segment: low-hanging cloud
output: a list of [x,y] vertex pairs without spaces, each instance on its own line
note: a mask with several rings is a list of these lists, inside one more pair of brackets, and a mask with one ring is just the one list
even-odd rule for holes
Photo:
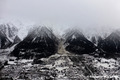
[[101,28],[105,28],[116,29],[120,27],[120,0],[6,0],[1,4],[5,4],[3,5],[2,6],[2,18],[5,18],[11,21],[12,20],[18,20],[24,24],[34,23],[37,24],[45,25],[50,26],[58,31],[64,30],[64,29],[76,26],[87,31],[91,29],[92,30]]

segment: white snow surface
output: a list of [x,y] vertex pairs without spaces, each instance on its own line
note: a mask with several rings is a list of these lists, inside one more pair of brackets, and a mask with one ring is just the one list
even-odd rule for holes
[[118,61],[117,61],[114,59],[108,59],[102,58],[101,57],[100,62],[97,60],[93,61],[95,62],[95,65],[93,66],[98,67],[110,68],[112,68],[110,69],[115,68],[116,64],[118,66],[119,65]]
[[20,60],[19,61],[19,62],[24,63],[28,62],[32,62],[34,60],[32,59],[28,59],[30,60],[24,59]]
[[73,34],[72,39],[76,39],[76,36],[74,35]]
[[4,35],[5,36],[7,37],[9,41],[13,42],[15,38],[15,37],[18,33],[18,31],[17,27],[10,23],[5,23],[7,24],[0,24],[0,30]]
[[8,61],[8,64],[12,65],[13,64],[17,64],[13,61]]
[[[32,27],[28,33],[28,35],[34,34],[32,36],[34,37],[35,36],[39,37],[43,38],[47,37],[52,38],[54,36],[53,33],[52,29],[45,26],[42,26],[34,25],[33,28]],[[35,40],[36,38],[36,37],[33,39]]]

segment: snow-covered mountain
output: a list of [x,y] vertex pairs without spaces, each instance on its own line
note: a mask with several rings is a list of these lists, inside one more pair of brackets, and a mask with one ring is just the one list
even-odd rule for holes
[[67,51],[79,54],[86,54],[93,53],[91,54],[103,57],[109,57],[120,56],[119,54],[120,52],[120,31],[118,30],[113,31],[111,34],[103,37],[104,36],[96,35],[90,36],[89,40],[83,33],[78,30],[74,30],[74,29],[72,30],[68,30],[70,31],[66,32],[65,36],[66,42],[65,40],[66,49]]
[[[11,46],[15,43],[16,43],[15,39],[17,35],[18,29],[12,24],[1,24],[0,27],[0,48],[7,48]],[[18,40],[17,42],[19,42]],[[19,38],[19,37],[18,36],[18,38]]]
[[34,58],[34,57],[36,58],[47,57],[51,55],[56,53],[57,52],[57,48],[58,42],[57,38],[54,34],[50,28],[44,27],[42,27],[38,26],[40,27],[35,27],[29,31],[29,32],[26,38],[18,44],[14,50],[11,54],[15,56],[21,58],[19,57],[26,58]]
[[84,54],[85,52],[85,54],[94,52],[96,50],[96,46],[85,37],[79,30],[74,29],[72,30],[68,30],[70,31],[66,32],[65,37],[66,41],[65,42],[67,52],[68,51],[79,54]]
[[[120,31],[115,31],[110,34],[111,33],[106,34],[102,34],[102,37],[100,34],[92,35],[88,35],[88,36],[83,33],[85,32],[83,32],[78,29],[73,29],[66,31],[66,33],[61,38],[61,40],[62,38],[66,48],[65,49],[70,52],[80,54],[88,54],[90,53],[95,54],[93,53],[102,54],[115,53],[119,53],[120,51],[120,35],[119,37]],[[36,27],[34,27],[30,30],[29,30],[28,34],[21,43],[20,40],[18,36],[15,36],[14,39],[14,41],[12,37],[10,37],[10,41],[8,37],[7,39],[8,41],[6,42],[12,42],[16,43],[20,42],[16,47],[14,51],[12,53],[13,55],[18,57],[22,56],[22,58],[32,58],[37,56],[35,55],[39,55],[39,58],[44,57],[46,57],[53,54],[57,52],[58,47],[58,43],[59,43],[57,38],[58,38],[58,36],[56,37],[51,28],[44,27],[38,26]],[[4,32],[6,32],[5,30]],[[64,41],[65,39],[65,43]]]
[[99,47],[105,51],[105,52],[110,53],[120,53],[120,31],[115,31],[113,32],[105,39],[99,44]]

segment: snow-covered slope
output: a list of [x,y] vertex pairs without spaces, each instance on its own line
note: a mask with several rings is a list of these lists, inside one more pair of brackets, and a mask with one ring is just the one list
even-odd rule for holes
[[14,42],[17,35],[18,29],[12,24],[0,24],[0,48],[7,48],[11,46]]
[[47,57],[51,55],[56,53],[57,52],[57,48],[58,42],[57,38],[52,31],[52,30],[46,27],[42,27],[38,26],[40,27],[35,27],[29,31],[29,32],[26,38],[21,42],[17,45],[15,49],[11,54],[17,57],[28,58],[34,58],[34,57],[36,58]]

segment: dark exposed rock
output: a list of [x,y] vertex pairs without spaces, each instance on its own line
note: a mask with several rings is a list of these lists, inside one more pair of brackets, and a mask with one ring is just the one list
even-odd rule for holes
[[4,65],[8,65],[8,61],[6,61],[5,60]]
[[53,34],[52,30],[46,27],[39,27],[35,28],[29,31],[29,32],[26,38],[18,44],[11,54],[14,56],[18,57],[19,58],[25,58],[27,59],[32,58],[36,58],[38,59],[43,57],[47,57],[51,55],[56,53],[57,52],[57,48],[58,44],[57,37]]
[[4,77],[6,78],[0,78],[0,80],[14,80],[12,78],[8,78]]
[[94,35],[91,39],[91,42],[95,44],[97,44],[97,42],[95,38],[95,37]]
[[66,41],[65,40],[66,50],[77,54],[88,54],[94,52],[96,49],[95,45],[86,38],[85,37],[79,30],[70,30],[72,31],[68,31],[65,35]]
[[0,70],[4,68],[5,65],[8,65],[8,61],[6,60],[4,61],[0,61]]

